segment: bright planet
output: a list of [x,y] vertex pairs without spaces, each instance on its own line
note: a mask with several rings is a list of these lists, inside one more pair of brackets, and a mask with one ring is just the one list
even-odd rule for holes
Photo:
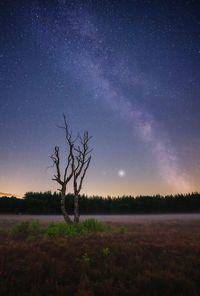
[[119,170],[118,173],[119,178],[120,177],[124,177],[126,174],[124,170]]

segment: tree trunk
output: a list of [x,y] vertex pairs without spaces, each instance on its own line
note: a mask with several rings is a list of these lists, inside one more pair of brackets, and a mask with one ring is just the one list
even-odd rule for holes
[[79,215],[80,217],[79,212],[79,207],[78,196],[79,198],[78,194],[75,194],[74,199],[74,221],[75,223],[79,223]]
[[65,189],[62,188],[61,193],[61,211],[65,220],[66,223],[68,224],[72,224],[72,220],[71,219],[67,213],[66,209],[65,208]]

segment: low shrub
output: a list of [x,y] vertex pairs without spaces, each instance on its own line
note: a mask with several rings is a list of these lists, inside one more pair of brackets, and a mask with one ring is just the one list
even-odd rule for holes
[[107,230],[108,230],[108,226],[107,226],[104,224],[94,219],[89,219],[84,221],[79,224],[78,223],[78,227],[80,224],[81,228],[82,228],[88,231],[89,232],[103,232]]
[[50,237],[54,237],[69,236],[71,237],[79,235],[85,235],[91,233],[95,233],[100,232],[107,231],[108,227],[102,223],[94,219],[90,219],[86,220],[77,224],[71,224],[57,223],[53,223],[49,225],[46,231],[47,236]]
[[90,233],[95,233],[100,232],[107,231],[108,227],[102,223],[94,219],[89,219],[84,221],[77,224],[73,224],[69,225],[64,223],[52,223],[47,226],[45,226],[37,222],[24,222],[17,224],[11,229],[10,233],[11,237],[23,239],[41,237],[50,237],[48,238],[57,237],[62,237],[66,236],[73,237],[79,235],[86,235]]
[[21,223],[14,225],[10,232],[11,236],[15,238],[19,238],[24,239],[29,238],[40,237],[44,235],[45,233],[45,227],[41,224],[37,222],[21,222]]
[[49,224],[46,231],[46,235],[49,237],[57,237],[66,236],[69,232],[69,230],[70,226],[66,224],[62,223],[53,223]]

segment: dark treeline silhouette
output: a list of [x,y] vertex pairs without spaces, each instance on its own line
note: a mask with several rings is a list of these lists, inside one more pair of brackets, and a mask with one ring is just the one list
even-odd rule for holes
[[[191,193],[189,194],[182,194],[163,196],[159,195],[151,196],[142,196],[132,197],[134,196],[110,197],[105,198],[98,196],[89,197],[83,194],[80,198],[80,214],[128,214],[151,213],[167,213],[196,212],[200,212],[200,193]],[[37,214],[61,214],[60,207],[60,194],[55,192],[53,193],[49,192],[29,192],[21,199],[14,197],[0,197],[0,213]],[[74,198],[73,194],[68,194],[66,197],[66,207],[71,215],[73,212],[73,208]]]

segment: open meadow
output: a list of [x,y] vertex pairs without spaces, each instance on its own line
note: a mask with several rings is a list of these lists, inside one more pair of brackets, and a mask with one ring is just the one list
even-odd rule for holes
[[[0,295],[107,295],[199,295],[200,287],[199,281],[200,275],[200,223],[199,214],[193,215],[160,215],[122,216],[121,223],[117,216],[100,216],[106,221],[97,227],[94,224],[92,232],[71,232],[67,235],[59,234],[51,231],[54,224],[47,222],[62,222],[62,217],[46,216],[20,216],[4,215],[0,216],[1,235],[0,246]],[[22,223],[23,227],[16,228],[16,222],[24,221],[32,218],[40,219],[40,224]],[[48,227],[48,232],[41,232],[42,227]],[[29,225],[29,231],[25,233],[24,225]]]

